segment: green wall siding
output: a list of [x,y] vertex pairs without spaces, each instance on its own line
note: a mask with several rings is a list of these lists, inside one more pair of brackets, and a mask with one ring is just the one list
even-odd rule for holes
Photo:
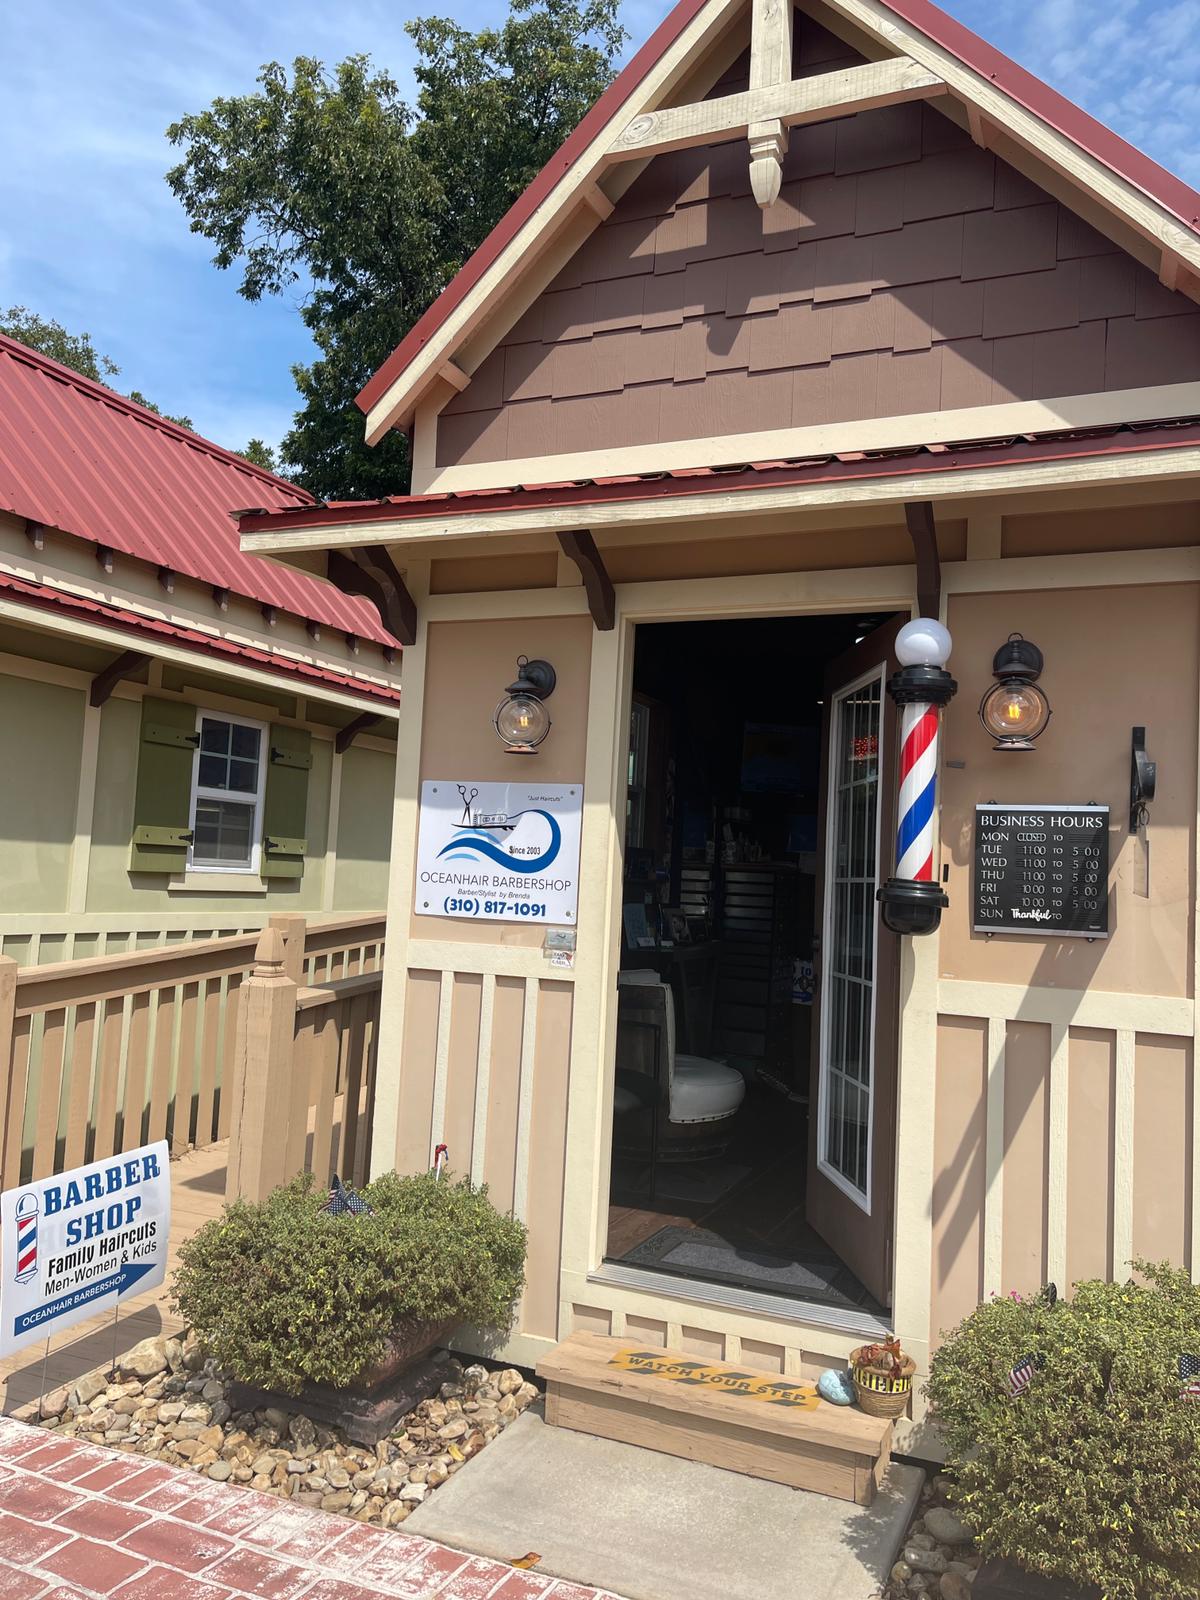
[[[141,722],[141,701],[112,697],[101,711],[86,911],[77,914],[82,926],[90,914],[124,914],[151,919],[165,913],[186,915],[192,926],[236,927],[278,910],[321,912],[329,831],[333,747],[330,739],[313,737],[307,801],[307,854],[302,879],[267,879],[265,894],[254,876],[250,893],[169,892],[165,875],[129,872]],[[0,914],[31,915],[29,937],[38,931],[36,914],[62,915],[66,910],[77,801],[85,704],[84,691],[0,674],[0,726],[4,739],[4,769],[0,784]],[[385,906],[394,760],[382,752],[353,748],[343,757],[335,910],[348,913],[381,909]],[[24,923],[2,935],[3,950],[21,959]],[[46,933],[41,960],[53,959],[60,942],[65,956],[69,934]],[[77,946],[76,957],[90,953]]]
[[334,901],[338,910],[370,909],[386,903],[394,776],[394,757],[381,752],[352,746],[343,756]]
[[0,908],[7,913],[55,912],[65,907],[77,805],[84,703],[82,691],[8,675],[0,676],[0,729],[2,733],[3,773],[0,777]]

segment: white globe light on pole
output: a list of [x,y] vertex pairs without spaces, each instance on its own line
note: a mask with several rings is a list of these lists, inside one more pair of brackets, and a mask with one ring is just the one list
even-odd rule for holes
[[948,629],[936,619],[918,617],[904,625],[898,632],[895,643],[895,654],[901,666],[929,666],[944,667],[950,656],[952,648],[952,639]]

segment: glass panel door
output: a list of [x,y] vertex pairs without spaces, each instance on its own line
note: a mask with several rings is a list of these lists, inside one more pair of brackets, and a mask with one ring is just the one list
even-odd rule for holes
[[837,693],[831,706],[822,1013],[819,1152],[821,1170],[867,1212],[871,1210],[871,1141],[877,909],[875,899],[879,878],[879,794],[882,727],[882,669]]

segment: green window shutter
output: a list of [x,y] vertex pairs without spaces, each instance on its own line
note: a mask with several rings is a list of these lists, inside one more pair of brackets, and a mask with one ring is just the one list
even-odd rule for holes
[[271,725],[268,739],[268,761],[263,812],[263,841],[261,872],[263,877],[298,878],[303,875],[306,847],[307,807],[309,776],[312,763],[310,734],[306,731],[282,725]]
[[194,753],[198,743],[195,707],[186,703],[145,697],[142,702],[142,716],[135,799],[130,871],[150,873],[177,873],[185,870],[191,834],[191,795]]

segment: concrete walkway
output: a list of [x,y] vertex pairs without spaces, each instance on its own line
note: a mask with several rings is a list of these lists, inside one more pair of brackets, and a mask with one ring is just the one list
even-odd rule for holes
[[[595,1590],[464,1553],[401,1530],[385,1531],[230,1485],[211,1482],[190,1471],[62,1438],[7,1418],[0,1418],[0,1600],[82,1600],[102,1596],[122,1600],[433,1600],[616,1600]],[[525,1545],[508,1551],[509,1561],[526,1553]]]
[[560,1574],[641,1600],[865,1600],[883,1588],[925,1481],[921,1469],[895,1463],[870,1509],[566,1429],[546,1427],[535,1405],[417,1510],[404,1527],[478,1555],[497,1556],[518,1547],[541,1552],[539,1571]]

